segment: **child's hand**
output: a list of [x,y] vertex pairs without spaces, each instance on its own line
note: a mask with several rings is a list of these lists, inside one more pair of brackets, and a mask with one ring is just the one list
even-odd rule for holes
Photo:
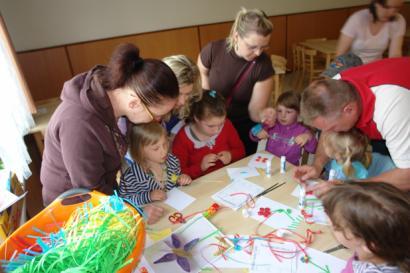
[[222,161],[223,164],[226,165],[230,163],[232,159],[232,156],[230,152],[228,151],[223,151],[219,153],[218,154],[219,160]]
[[164,213],[164,209],[163,208],[152,205],[148,205],[143,208],[144,212],[147,216],[147,223],[150,225],[155,223],[161,218]]
[[166,193],[162,190],[154,190],[150,192],[150,199],[153,201],[161,201],[165,200],[167,196],[166,197]]
[[263,123],[269,126],[270,127],[274,126],[276,121],[276,111],[274,108],[270,107],[268,107],[261,111],[260,114],[261,123]]
[[256,136],[257,137],[260,139],[264,139],[269,138],[269,134],[264,130],[260,131]]
[[180,175],[180,176],[178,180],[178,184],[183,186],[186,185],[187,185],[191,184],[192,180],[193,179],[189,176],[185,174],[184,174]]
[[301,134],[296,137],[295,139],[295,143],[300,146],[303,147],[313,136],[310,132],[306,132],[306,133]]
[[212,153],[203,157],[201,164],[201,170],[204,171],[205,171],[209,168],[213,166],[215,166],[216,163],[215,162],[219,159],[218,155]]

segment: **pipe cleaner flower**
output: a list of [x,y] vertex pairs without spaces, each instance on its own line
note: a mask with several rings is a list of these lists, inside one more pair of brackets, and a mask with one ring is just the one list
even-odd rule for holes
[[167,245],[171,248],[171,252],[166,254],[157,260],[153,262],[155,264],[174,261],[176,260],[178,265],[186,272],[190,272],[191,267],[188,259],[192,256],[190,252],[189,251],[199,242],[199,238],[194,239],[182,246],[181,240],[179,239],[177,235],[173,234],[171,236],[171,240],[172,240],[171,244],[165,241]]
[[179,176],[174,173],[172,174],[170,179],[173,184],[176,184],[178,180]]
[[263,216],[266,218],[267,218],[272,214],[270,209],[269,207],[263,208],[261,207],[258,212],[258,215]]

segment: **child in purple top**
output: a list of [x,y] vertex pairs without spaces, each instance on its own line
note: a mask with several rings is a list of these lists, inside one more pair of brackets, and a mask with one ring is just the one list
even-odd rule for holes
[[279,96],[276,106],[276,112],[273,116],[276,118],[272,120],[265,120],[263,124],[259,124],[253,127],[250,132],[250,138],[255,141],[268,138],[266,150],[279,157],[282,156],[286,156],[287,161],[295,165],[299,165],[303,148],[310,153],[314,153],[317,145],[317,140],[308,128],[298,121],[300,102],[300,96],[294,92],[288,91]]

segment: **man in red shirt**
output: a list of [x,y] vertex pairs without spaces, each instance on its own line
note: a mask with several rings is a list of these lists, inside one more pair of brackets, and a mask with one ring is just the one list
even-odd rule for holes
[[[334,132],[347,131],[354,127],[358,128],[371,139],[386,139],[386,145],[397,168],[372,178],[371,181],[384,181],[404,190],[410,190],[410,116],[408,111],[410,104],[410,57],[398,58],[386,59],[346,70],[338,75],[333,79],[325,79],[314,81],[304,91],[302,95],[301,113],[305,122],[321,130],[322,136],[328,132]],[[328,159],[324,152],[320,140],[314,163],[310,166],[306,165],[298,167],[295,172],[295,178],[302,181],[319,176]]]

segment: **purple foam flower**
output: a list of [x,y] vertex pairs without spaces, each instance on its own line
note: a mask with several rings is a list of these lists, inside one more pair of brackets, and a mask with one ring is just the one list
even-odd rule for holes
[[168,253],[167,253],[160,258],[158,260],[154,261],[154,264],[174,261],[176,260],[178,265],[186,272],[190,272],[190,264],[188,258],[190,258],[192,253],[188,252],[199,242],[199,238],[194,239],[185,244],[182,248],[182,244],[181,241],[178,237],[177,235],[173,234],[171,236],[171,243],[165,242],[171,249],[172,252]]

